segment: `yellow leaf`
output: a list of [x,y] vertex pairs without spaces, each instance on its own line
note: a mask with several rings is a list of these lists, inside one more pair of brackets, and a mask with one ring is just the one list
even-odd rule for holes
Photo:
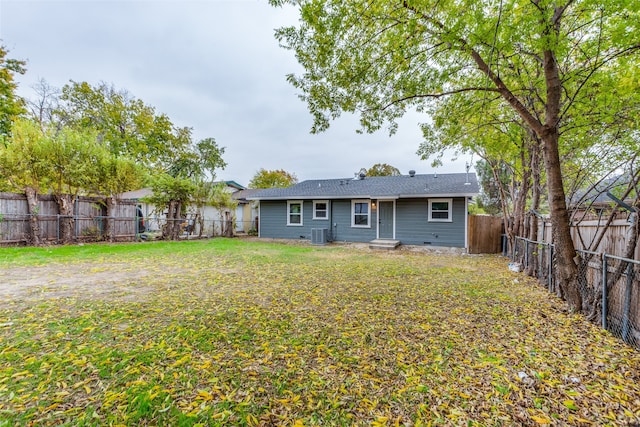
[[537,423],[540,424],[550,424],[551,422],[551,421],[548,417],[534,416],[530,417]]

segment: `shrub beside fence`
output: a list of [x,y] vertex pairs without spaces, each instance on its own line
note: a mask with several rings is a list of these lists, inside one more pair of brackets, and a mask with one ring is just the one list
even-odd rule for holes
[[[631,345],[640,349],[640,261],[592,251],[576,250],[579,257],[578,282],[583,301],[582,311],[589,319],[600,323],[602,327]],[[509,244],[504,235],[503,255],[508,256],[517,267],[529,275],[536,278],[547,287],[549,291],[560,295],[560,290],[557,286],[555,276],[555,258],[552,244],[516,237],[512,245]]]

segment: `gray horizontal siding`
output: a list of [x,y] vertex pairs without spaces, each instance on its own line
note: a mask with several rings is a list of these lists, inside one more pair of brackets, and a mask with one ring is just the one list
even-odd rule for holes
[[259,229],[260,237],[273,238],[296,239],[311,239],[311,228],[316,228],[311,226],[312,210],[312,201],[303,201],[303,226],[287,226],[287,201],[260,201],[260,220]]
[[401,199],[396,201],[396,238],[404,244],[415,245],[426,245],[450,247],[465,247],[465,198],[453,198],[452,222],[428,222],[428,199]]
[[335,241],[360,242],[368,242],[376,238],[376,213],[372,211],[370,220],[371,228],[356,228],[351,226],[351,200],[336,200],[332,202],[333,224],[337,225],[333,227],[332,236]]
[[[330,220],[313,220],[313,202],[307,199],[303,204],[303,226],[287,226],[287,201],[260,201],[260,236],[266,238],[311,239],[311,228],[329,228],[332,239],[337,241],[358,242],[367,242],[376,238],[377,230],[377,212],[374,208],[371,213],[370,228],[356,228],[351,226],[351,200],[336,200],[330,201]],[[428,222],[428,199],[400,199],[396,201],[396,239],[404,244],[413,245],[425,245],[451,247],[465,247],[465,198],[454,198],[452,212],[453,222]]]
[[260,237],[271,238],[300,239],[311,239],[311,228],[325,228],[330,229],[332,240],[356,242],[367,242],[376,238],[376,222],[375,212],[372,213],[371,228],[357,228],[351,227],[351,200],[330,201],[330,214],[331,220],[313,220],[313,201],[303,201],[303,226],[287,226],[287,201],[260,201]]

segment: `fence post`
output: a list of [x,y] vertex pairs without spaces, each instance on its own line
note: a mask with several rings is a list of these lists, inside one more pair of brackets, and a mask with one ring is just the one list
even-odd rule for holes
[[625,342],[630,343],[629,339],[630,327],[630,319],[631,297],[631,292],[633,265],[632,263],[628,262],[627,270],[626,274],[627,278],[626,282],[624,306],[623,317],[622,334],[622,338]]
[[536,243],[537,253],[538,257],[537,270],[537,276],[539,280],[542,279],[543,275],[543,270],[542,272],[543,266],[543,243]]
[[602,275],[602,328],[606,330],[608,329],[607,320],[607,309],[608,311],[607,303],[608,305],[607,298],[608,294],[607,285],[607,281],[608,281],[607,277],[608,273],[607,257],[606,253],[602,253],[602,270],[603,268]]
[[525,240],[525,247],[524,252],[525,250],[524,261],[524,266],[522,267],[527,268],[529,265],[529,240]]
[[553,246],[550,242],[548,245],[549,258],[548,256],[548,290],[549,292],[553,292],[553,259],[554,253]]

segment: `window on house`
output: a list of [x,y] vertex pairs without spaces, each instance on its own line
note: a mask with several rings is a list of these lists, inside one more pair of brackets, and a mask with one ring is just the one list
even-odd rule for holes
[[452,199],[429,199],[428,206],[428,220],[438,222],[452,222]]
[[302,201],[287,201],[287,210],[288,214],[287,219],[287,225],[294,226],[303,226],[302,208],[303,204]]
[[367,200],[352,200],[352,227],[370,227],[370,202]]
[[313,204],[314,208],[313,209],[313,219],[319,219],[324,220],[328,219],[328,201],[324,200],[322,201],[314,201]]

